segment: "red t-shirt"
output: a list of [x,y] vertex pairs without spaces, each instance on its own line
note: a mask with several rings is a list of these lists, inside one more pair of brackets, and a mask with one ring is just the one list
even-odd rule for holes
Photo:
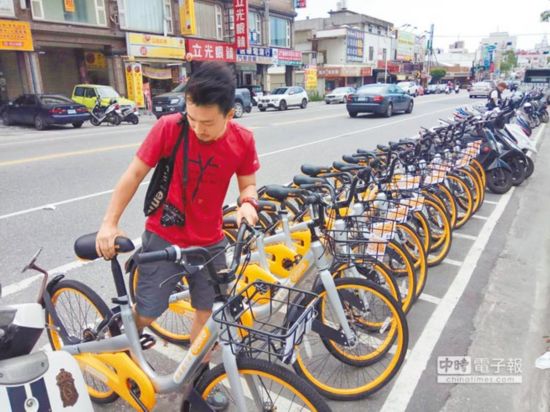
[[[186,190],[185,221],[184,226],[163,227],[160,222],[163,211],[162,205],[146,219],[146,229],[158,235],[167,241],[180,247],[197,246],[208,246],[218,242],[223,238],[222,225],[222,208],[231,178],[234,174],[241,176],[251,175],[259,169],[259,162],[252,132],[237,123],[230,121],[222,137],[211,143],[201,143],[191,128],[189,129],[188,168],[188,181]],[[137,156],[150,167],[155,167],[161,158],[170,156],[179,136],[182,127],[179,123],[181,119],[180,113],[163,117],[156,122],[137,152]],[[183,211],[183,149],[186,142],[182,141],[179,146],[166,202],[174,206]]]

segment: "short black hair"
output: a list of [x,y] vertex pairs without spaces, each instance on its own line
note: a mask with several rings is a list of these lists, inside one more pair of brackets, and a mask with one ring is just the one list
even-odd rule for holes
[[235,78],[232,71],[227,64],[219,62],[202,62],[199,66],[191,75],[186,86],[185,94],[192,102],[198,106],[217,105],[223,114],[227,115],[234,105],[235,93]]

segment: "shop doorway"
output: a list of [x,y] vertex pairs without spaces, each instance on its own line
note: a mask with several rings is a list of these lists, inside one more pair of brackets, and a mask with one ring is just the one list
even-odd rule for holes
[[0,107],[9,101],[24,93],[23,80],[22,75],[24,71],[20,70],[20,66],[18,63],[18,59],[17,52],[13,51],[5,51],[0,53]]

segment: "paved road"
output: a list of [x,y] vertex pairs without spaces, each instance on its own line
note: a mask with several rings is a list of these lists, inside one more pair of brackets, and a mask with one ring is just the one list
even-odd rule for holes
[[[542,149],[535,174],[528,183],[505,197],[490,195],[476,217],[455,235],[448,260],[430,271],[425,293],[408,315],[411,351],[400,375],[392,383],[368,400],[351,403],[330,403],[335,412],[347,409],[399,411],[523,410],[546,410],[543,395],[549,391],[547,375],[533,369],[534,357],[544,352],[543,335],[548,334],[543,321],[547,311],[548,284],[544,275],[548,271],[548,226],[549,220],[542,206],[550,197],[546,181],[550,177],[541,165],[549,164],[550,148],[547,143]],[[2,245],[0,278],[7,294],[5,302],[21,302],[33,299],[36,283],[27,286],[19,270],[38,247],[45,247],[40,262],[49,269],[69,270],[68,276],[92,284],[105,300],[114,295],[107,264],[98,261],[83,267],[75,263],[71,244],[79,235],[97,230],[112,188],[150,127],[153,120],[145,118],[139,126],[101,127],[37,132],[27,128],[0,128],[0,240]],[[253,112],[238,121],[254,130],[262,167],[258,176],[259,184],[288,182],[303,163],[326,164],[359,148],[372,148],[378,143],[414,134],[420,127],[433,125],[458,105],[471,102],[464,95],[418,97],[414,113],[385,119],[365,116],[350,120],[342,105],[311,104],[306,110],[295,109],[284,112]],[[467,356],[491,361],[521,359],[524,383],[517,385],[453,385],[436,383],[437,356]],[[131,238],[139,238],[143,223],[141,209],[144,185],[125,215],[122,226]],[[159,369],[169,368],[181,355],[179,349],[157,343],[158,351],[148,354]],[[174,395],[160,398],[158,410],[173,410]],[[118,403],[97,410],[124,410],[124,404]],[[228,204],[236,198],[236,185],[232,185],[227,200]]]

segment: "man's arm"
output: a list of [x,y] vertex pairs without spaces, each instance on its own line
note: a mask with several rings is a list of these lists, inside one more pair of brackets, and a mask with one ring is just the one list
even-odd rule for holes
[[[239,198],[240,200],[244,199],[248,197],[259,198],[256,189],[256,177],[254,173],[250,175],[242,176],[237,176],[238,183],[240,194]],[[258,220],[257,213],[255,209],[251,204],[247,203],[241,203],[237,213],[237,223],[240,225],[241,220],[244,218],[250,224],[254,225]]]
[[107,259],[112,258],[115,254],[115,245],[114,247],[115,238],[121,234],[121,232],[118,227],[119,220],[127,206],[133,197],[139,186],[151,168],[136,156],[133,160],[116,185],[96,239],[96,250],[99,255]]

